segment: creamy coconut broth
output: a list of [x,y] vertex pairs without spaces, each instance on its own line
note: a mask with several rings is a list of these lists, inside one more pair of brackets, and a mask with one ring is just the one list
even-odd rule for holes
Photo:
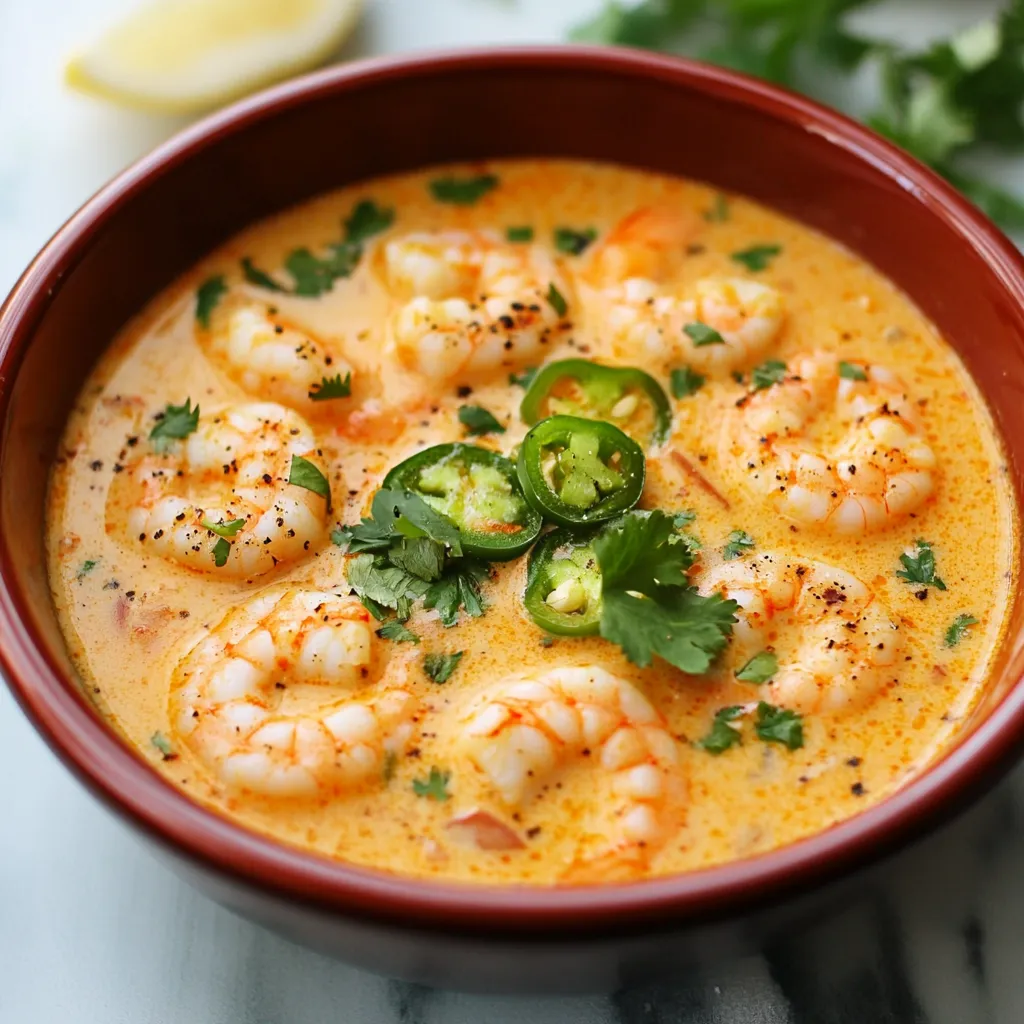
[[983,401],[952,350],[907,299],[861,260],[821,236],[749,201],[682,180],[609,166],[565,162],[495,162],[387,178],[327,195],[250,228],[171,286],[119,334],[81,392],[52,475],[47,531],[52,589],[71,656],[98,711],[153,767],[194,800],[250,828],[323,855],[405,874],[491,882],[567,883],[664,875],[749,856],[820,831],[888,796],[947,748],[979,698],[1013,588],[1017,521],[997,438]]

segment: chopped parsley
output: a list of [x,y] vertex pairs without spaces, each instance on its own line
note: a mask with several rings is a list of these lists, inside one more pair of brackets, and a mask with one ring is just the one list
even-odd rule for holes
[[208,329],[212,312],[228,289],[224,275],[215,275],[202,282],[196,291],[195,319],[203,329]]
[[755,367],[751,373],[751,390],[755,392],[769,388],[784,381],[787,367],[784,361],[769,359]]
[[713,223],[718,223],[728,221],[730,214],[728,198],[722,193],[717,193],[711,205],[703,214],[704,219],[708,222]]
[[213,548],[213,555],[215,566],[219,568],[225,566],[231,550],[231,544],[225,537],[220,537],[215,544]]
[[757,707],[755,723],[755,733],[763,742],[774,742],[782,744],[792,751],[801,748],[804,744],[802,716],[790,710],[777,707],[761,700]]
[[94,569],[98,563],[98,560],[90,559],[82,562],[76,574],[76,580],[80,581]]
[[331,503],[331,494],[329,482],[320,469],[312,462],[299,455],[292,455],[288,483],[308,490],[326,499],[329,508]]
[[673,398],[682,399],[693,395],[705,384],[706,378],[692,369],[688,366],[672,369],[670,373],[670,387]]
[[839,361],[838,366],[838,373],[841,378],[856,381],[867,381],[867,374],[864,368],[857,364],[844,361]]
[[166,736],[162,732],[158,731],[153,733],[150,739],[151,744],[159,751],[165,761],[173,760],[178,756]]
[[644,668],[655,654],[685,672],[696,675],[706,672],[731,635],[737,603],[725,600],[718,593],[705,597],[690,585],[687,572],[694,562],[693,549],[676,530],[673,517],[661,511],[631,511],[608,525],[592,541],[602,575],[600,636],[619,645],[629,660]]
[[510,385],[518,386],[527,390],[538,372],[538,368],[530,366],[523,369],[519,374],[513,373],[509,373],[508,380]]
[[463,650],[448,654],[442,653],[429,653],[424,656],[422,664],[425,673],[435,684],[443,684],[447,682],[454,672],[464,655]]
[[395,209],[379,207],[373,200],[365,199],[356,204],[349,216],[344,222],[345,234],[345,241],[351,245],[359,244],[389,228],[394,221]]
[[420,644],[420,637],[398,620],[391,620],[383,624],[380,628],[376,630],[376,635],[381,638],[390,640],[397,643],[410,642],[416,645]]
[[429,190],[434,199],[439,202],[458,205],[473,205],[499,185],[499,178],[493,174],[488,173],[468,177],[448,176],[432,180],[429,184]]
[[751,657],[735,674],[736,679],[740,681],[761,684],[769,682],[778,670],[778,659],[773,652],[765,650],[758,653]]
[[742,706],[729,706],[721,709],[715,715],[710,730],[706,735],[696,742],[696,746],[714,755],[719,755],[735,745],[742,744],[742,734],[739,726],[730,725],[744,714]]
[[324,376],[319,384],[314,384],[308,393],[308,397],[313,401],[324,401],[333,399],[349,397],[351,393],[351,371],[343,377],[339,372],[335,377],[331,378]]
[[752,536],[742,530],[733,530],[728,536],[726,545],[723,550],[723,557],[727,562],[741,557],[754,547],[756,542]]
[[781,246],[776,244],[763,244],[753,246],[747,249],[732,253],[730,258],[735,262],[740,263],[753,273],[767,269],[774,257],[780,254],[782,250]]
[[458,420],[466,429],[468,434],[474,436],[484,435],[490,433],[503,433],[507,430],[488,409],[475,405],[462,405],[458,411]]
[[164,451],[171,440],[183,439],[197,429],[200,412],[198,404],[192,408],[190,398],[187,398],[185,404],[181,406],[167,405],[162,415],[150,432],[149,437],[158,451]]
[[713,344],[725,344],[725,340],[719,332],[703,322],[696,321],[686,324],[683,328],[684,333],[691,339],[696,347],[701,347]]
[[904,569],[896,571],[896,576],[910,583],[922,585],[926,587],[931,586],[938,590],[943,591],[947,590],[945,582],[934,573],[936,568],[935,557],[930,543],[918,538],[915,542],[914,552],[901,554],[899,559]]
[[979,623],[977,618],[968,614],[961,614],[955,619],[947,629],[945,633],[945,645],[949,648],[957,646],[967,635],[969,628]]
[[506,230],[506,240],[511,243],[529,243],[533,241],[534,237],[534,229],[530,226],[509,226]]
[[448,771],[442,771],[436,766],[431,766],[427,780],[413,779],[412,787],[414,792],[417,796],[431,799],[440,802],[450,800],[450,794],[446,790],[452,774]]
[[580,230],[562,226],[554,228],[553,239],[555,247],[559,252],[579,257],[593,242],[597,236],[596,230],[592,227]]
[[565,317],[568,307],[567,301],[552,281],[545,298],[559,317]]
[[233,538],[246,523],[245,518],[240,518],[226,522],[222,520],[213,522],[205,518],[201,520],[201,526],[216,534],[220,537],[229,539]]

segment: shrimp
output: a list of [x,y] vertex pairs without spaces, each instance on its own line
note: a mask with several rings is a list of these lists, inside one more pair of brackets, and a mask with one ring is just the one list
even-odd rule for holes
[[781,294],[770,286],[740,277],[707,277],[687,288],[678,280],[685,242],[695,233],[692,217],[670,207],[653,207],[636,211],[618,224],[595,254],[589,275],[598,284],[605,307],[604,320],[610,333],[613,350],[621,358],[638,362],[681,360],[700,372],[724,374],[741,365],[749,363],[767,351],[782,330],[785,309]]
[[[792,360],[786,379],[745,399],[725,418],[720,451],[723,469],[743,472],[746,482],[761,490],[781,514],[802,523],[843,535],[856,535],[882,529],[921,506],[935,490],[936,455],[923,436],[916,409],[899,378],[884,367],[849,364],[841,377],[836,356],[817,353]],[[817,444],[810,431],[817,429]]]
[[771,681],[758,692],[769,702],[803,713],[834,712],[862,705],[898,680],[896,667],[903,647],[903,634],[882,603],[863,582],[844,570],[820,562],[804,561],[766,552],[747,561],[726,563],[705,573],[697,585],[704,594],[717,592],[739,604],[731,649],[734,671],[752,656],[770,646],[777,655],[779,667]]
[[540,246],[507,245],[490,233],[443,232],[411,234],[388,242],[384,248],[383,273],[389,290],[401,303],[391,320],[385,352],[400,367],[425,379],[427,386],[508,370],[543,358],[545,347],[568,327],[562,303],[569,303],[570,292],[552,257]]
[[328,498],[291,480],[296,462],[305,469],[304,480],[318,472],[327,487],[326,469],[308,424],[296,413],[272,402],[230,405],[200,418],[197,429],[164,452],[152,451],[123,472],[124,484],[111,490],[107,519],[123,517],[122,502],[127,506],[126,522],[129,535],[156,554],[194,569],[235,578],[250,578],[298,558],[322,537],[328,515]]
[[302,797],[347,792],[373,779],[382,780],[387,760],[404,754],[415,727],[416,699],[404,685],[370,685],[368,695],[357,695],[376,663],[375,639],[369,614],[356,599],[318,590],[276,587],[257,595],[234,609],[181,660],[174,674],[170,702],[171,728],[224,785],[275,797]]
[[594,798],[589,805],[609,813],[611,821],[594,822],[604,839],[601,862],[637,870],[680,823],[684,790],[678,747],[661,716],[634,686],[597,666],[559,667],[533,679],[512,677],[496,683],[472,703],[462,719],[459,750],[507,809],[521,810],[564,771],[586,767]]
[[249,303],[235,306],[216,316],[212,329],[202,334],[202,342],[211,361],[249,394],[281,403],[305,413],[332,411],[335,403],[320,400],[316,397],[329,381],[340,379],[342,390],[351,391],[352,367],[311,335],[289,323],[271,306]]

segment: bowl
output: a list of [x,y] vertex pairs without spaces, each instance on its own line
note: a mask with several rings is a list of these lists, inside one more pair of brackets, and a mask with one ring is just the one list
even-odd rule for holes
[[47,743],[81,781],[181,875],[222,904],[301,942],[373,970],[429,984],[483,991],[600,991],[752,946],[859,891],[881,858],[925,833],[987,788],[1015,761],[1024,733],[1024,597],[1016,595],[988,691],[971,723],[942,758],[886,801],[815,836],[769,853],[688,874],[635,883],[569,888],[467,886],[406,878],[325,859],[269,840],[199,806],[164,780],[106,726],[84,698],[62,642],[47,584],[42,529],[47,476],[67,414],[88,372],[121,325],[178,274],[246,224],[311,196],[360,179],[447,161],[520,156],[556,156],[613,161],[699,179],[749,196],[834,238],[867,259],[912,297],[957,349],[989,403],[1006,447],[1008,468],[1019,503],[1024,494],[1024,261],[1006,238],[947,183],[869,130],[805,99],[728,71],[626,50],[558,47],[469,51],[355,63],[303,78],[241,102],[175,137],[106,186],[63,226],[27,269],[0,312],[0,659],[16,698]]

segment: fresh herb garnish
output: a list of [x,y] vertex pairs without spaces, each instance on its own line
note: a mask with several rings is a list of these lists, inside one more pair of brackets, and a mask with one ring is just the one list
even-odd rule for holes
[[195,319],[203,329],[208,329],[212,312],[228,289],[224,275],[215,275],[202,282],[196,291]]
[[783,744],[791,751],[801,748],[804,742],[802,717],[794,711],[777,707],[762,701],[757,706],[755,725],[756,735],[763,741]]
[[935,574],[936,565],[935,558],[930,543],[919,538],[915,542],[916,546],[914,552],[901,554],[899,559],[904,569],[896,571],[896,576],[910,583],[933,587],[943,592],[947,589],[944,581]]
[[359,244],[389,228],[394,221],[395,209],[379,207],[373,200],[366,199],[356,204],[349,216],[344,221],[345,241],[351,245]]
[[326,477],[315,464],[299,455],[293,455],[291,460],[288,483],[308,490],[326,499],[329,508],[331,503],[330,485]]
[[559,317],[565,317],[568,307],[567,301],[552,281],[545,298]]
[[443,625],[450,627],[457,623],[460,609],[471,617],[481,617],[487,606],[480,589],[481,584],[489,578],[489,572],[485,563],[465,557],[452,563],[439,580],[431,585],[424,596],[424,607],[429,610],[436,609]]
[[376,630],[376,635],[381,638],[390,640],[397,643],[410,642],[416,645],[420,644],[420,637],[415,633],[407,628],[404,624],[397,620],[392,620],[384,623],[381,627]]
[[538,367],[526,367],[518,374],[514,373],[510,373],[508,377],[509,384],[523,388],[524,390],[529,388],[538,371]]
[[684,333],[691,338],[696,348],[714,344],[725,344],[725,340],[719,332],[703,322],[696,321],[686,324],[683,328]]
[[215,566],[219,568],[225,566],[231,550],[231,543],[223,537],[217,540],[212,550]]
[[458,205],[472,205],[498,186],[499,180],[496,175],[488,173],[479,175],[466,177],[448,176],[432,180],[429,184],[429,189],[434,199],[440,202]]
[[529,243],[533,241],[534,237],[534,229],[530,226],[511,226],[506,229],[506,240],[511,243]]
[[331,537],[338,546],[346,546],[350,552],[386,552],[392,543],[399,542],[406,538],[427,538],[448,548],[453,557],[462,556],[461,535],[453,522],[427,504],[421,497],[408,491],[380,489],[376,492],[371,503],[371,516],[363,518],[359,524],[341,527]]
[[425,674],[435,683],[440,685],[446,683],[454,672],[464,655],[463,650],[448,654],[442,653],[429,653],[424,656],[422,664]]
[[507,430],[488,409],[475,405],[462,405],[458,411],[458,420],[466,429],[469,435],[478,436],[490,433],[503,433]]
[[758,684],[768,683],[778,670],[778,659],[774,653],[766,650],[753,655],[735,674],[736,680]]
[[424,797],[440,802],[447,801],[451,797],[446,790],[452,774],[448,771],[442,771],[436,766],[431,766],[427,780],[415,779],[412,784],[413,791],[417,796]]
[[308,397],[313,401],[321,401],[349,397],[351,393],[351,371],[343,377],[339,372],[335,377],[329,378],[324,376],[319,384],[314,384],[308,393]]
[[169,741],[162,732],[158,731],[153,733],[150,739],[151,744],[159,751],[164,761],[173,760],[178,756]]
[[688,365],[683,367],[672,369],[670,373],[670,389],[674,398],[681,399],[695,394],[706,383],[706,377],[691,369]]
[[234,537],[247,521],[243,517],[226,522],[222,520],[215,522],[203,518],[200,525],[221,537],[230,539]]
[[95,568],[99,561],[94,559],[90,559],[82,562],[76,574],[76,580],[80,581]]
[[629,659],[643,668],[655,654],[687,673],[703,674],[723,648],[731,634],[736,602],[724,600],[718,593],[705,597],[689,584],[687,572],[694,562],[693,550],[676,530],[673,517],[661,511],[633,511],[612,522],[595,537],[593,546],[602,574],[600,635],[620,646]]
[[241,265],[244,278],[249,283],[268,291],[285,293],[286,289],[267,273],[255,265],[250,257],[242,257]]
[[751,373],[751,390],[755,392],[769,388],[784,381],[786,372],[786,363],[779,360],[769,359],[754,368]]
[[703,216],[705,220],[711,223],[718,223],[727,221],[730,215],[728,198],[722,193],[717,193],[712,203],[711,207],[704,212]]
[[742,706],[730,706],[720,709],[715,715],[710,730],[706,735],[696,742],[696,746],[714,755],[719,755],[734,746],[742,743],[742,734],[740,728],[728,724],[742,717],[743,711]]
[[756,272],[767,269],[773,259],[782,251],[781,246],[774,244],[760,244],[731,254],[730,258],[734,261],[741,264],[751,271]]
[[978,624],[979,620],[973,616],[968,614],[961,614],[955,619],[947,629],[945,633],[945,645],[950,648],[957,646],[966,636],[970,627],[974,625]]
[[723,558],[727,561],[734,560],[741,557],[755,546],[755,539],[743,530],[733,530],[729,535],[723,550]]
[[567,227],[555,227],[553,235],[554,245],[557,250],[568,255],[579,256],[590,246],[597,236],[596,230],[592,227],[580,230]]
[[346,568],[347,582],[375,618],[384,619],[386,615],[384,609],[393,610],[400,621],[405,621],[411,613],[412,603],[425,594],[429,586],[429,582],[391,563],[385,558],[366,553],[353,556]]
[[856,381],[867,381],[867,374],[864,368],[857,364],[844,361],[839,361],[838,366],[838,373],[841,378]]
[[149,439],[159,451],[163,451],[171,440],[183,439],[196,430],[200,413],[199,406],[192,407],[188,397],[185,404],[181,406],[167,405],[161,417],[150,432]]

